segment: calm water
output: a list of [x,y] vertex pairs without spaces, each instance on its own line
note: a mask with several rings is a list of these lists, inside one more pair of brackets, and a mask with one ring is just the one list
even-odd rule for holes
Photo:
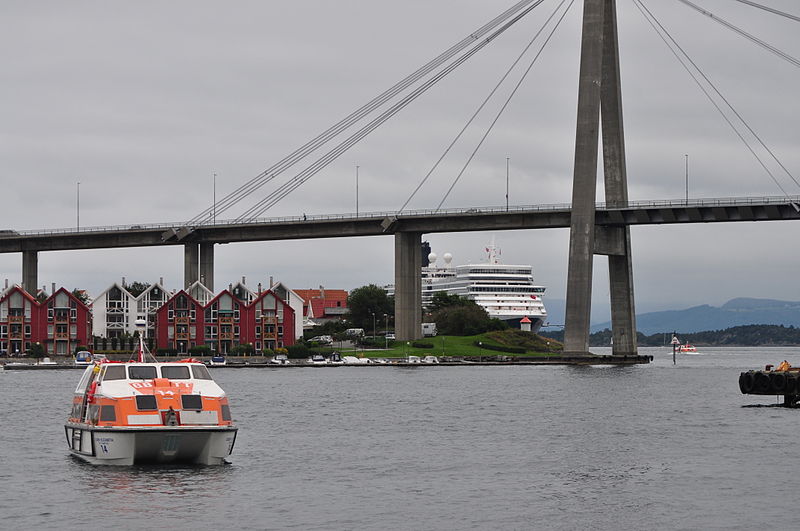
[[704,349],[703,355],[683,355],[675,368],[666,349],[642,350],[657,356],[653,365],[632,368],[504,367],[349,368],[273,370],[216,370],[213,375],[229,394],[240,431],[230,465],[222,467],[110,468],[85,465],[69,457],[62,427],[79,371],[0,372],[0,396],[4,410],[0,438],[0,528],[11,529],[482,529],[795,529],[800,455],[796,449],[800,411],[768,406],[776,402],[773,397],[745,397],[738,392],[738,372],[787,359],[800,365],[800,349]]

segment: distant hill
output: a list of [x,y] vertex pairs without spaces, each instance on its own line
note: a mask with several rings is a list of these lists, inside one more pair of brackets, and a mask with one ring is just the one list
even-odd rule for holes
[[[728,329],[681,334],[680,340],[699,346],[795,346],[800,345],[800,328],[780,325],[745,325],[728,328]],[[646,336],[641,333],[637,333],[637,343],[639,347],[648,346],[664,346],[669,339],[669,335],[665,336],[661,333]],[[590,334],[590,347],[609,346],[611,342],[611,332],[609,328]],[[564,334],[563,329],[558,331],[540,332],[540,336],[562,341]]]
[[[779,325],[800,327],[800,302],[747,298],[735,298],[718,307],[703,305],[680,310],[672,310],[640,314],[636,316],[638,332],[647,335],[663,332],[676,331],[680,334],[684,334],[705,331],[721,330],[744,325]],[[610,321],[591,326],[592,333],[612,327]]]

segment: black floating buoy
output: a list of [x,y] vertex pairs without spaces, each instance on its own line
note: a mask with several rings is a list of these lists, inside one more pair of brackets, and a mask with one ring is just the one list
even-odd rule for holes
[[771,372],[769,377],[772,390],[775,394],[785,394],[787,387],[787,374],[784,372]]
[[785,394],[789,394],[793,395],[797,393],[798,387],[798,375],[795,373],[787,373],[787,380],[785,390]]
[[770,378],[768,373],[763,372],[759,371],[754,373],[754,383],[753,387],[752,392],[759,394],[771,394],[771,383]]
[[744,394],[748,394],[752,392],[754,388],[755,378],[753,371],[741,372],[739,379],[739,383],[740,391]]

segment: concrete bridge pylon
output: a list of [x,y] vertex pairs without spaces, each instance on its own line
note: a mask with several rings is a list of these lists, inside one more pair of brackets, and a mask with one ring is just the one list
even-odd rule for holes
[[564,354],[588,355],[592,289],[593,258],[596,253],[608,255],[613,344],[613,355],[637,355],[630,233],[628,225],[609,227],[595,227],[595,213],[598,145],[602,116],[602,138],[606,202],[626,207],[628,201],[616,9],[616,0],[585,0],[583,21],[576,135],[565,324]]

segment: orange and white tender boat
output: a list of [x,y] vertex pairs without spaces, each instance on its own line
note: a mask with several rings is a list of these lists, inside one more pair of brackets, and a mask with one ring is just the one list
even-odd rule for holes
[[686,353],[687,352],[692,353],[696,353],[698,348],[688,343],[686,344],[680,345],[679,351],[682,352]]
[[207,465],[221,465],[234,447],[237,431],[232,422],[228,400],[223,390],[213,381],[206,366],[194,359],[160,363],[147,353],[151,361],[145,361],[146,350],[141,339],[136,360],[127,362],[113,362],[103,359],[93,361],[84,372],[75,392],[71,414],[65,426],[67,442],[72,454],[93,464],[128,465],[147,463],[187,463]]

